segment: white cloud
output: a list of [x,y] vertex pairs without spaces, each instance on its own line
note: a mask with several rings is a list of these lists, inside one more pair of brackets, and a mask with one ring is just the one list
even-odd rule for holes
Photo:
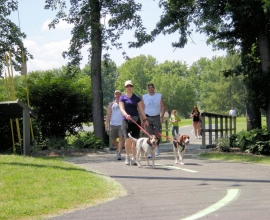
[[42,45],[40,45],[35,41],[30,40],[26,40],[25,39],[24,44],[27,49],[34,57],[34,59],[28,61],[28,71],[39,70],[45,70],[47,69],[58,68],[66,64],[68,61],[62,57],[62,52],[68,49],[69,45],[69,39],[66,39],[68,40],[64,40],[55,42],[46,43]]
[[[60,21],[56,26],[56,28],[60,30],[69,29],[73,28],[73,25],[72,24],[68,24],[66,21],[60,20]],[[41,28],[42,31],[47,31],[49,30],[49,26],[48,25],[53,21],[51,20],[46,20],[43,24]]]

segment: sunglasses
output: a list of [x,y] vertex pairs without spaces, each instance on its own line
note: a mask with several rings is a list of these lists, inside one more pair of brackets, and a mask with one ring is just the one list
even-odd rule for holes
[[132,87],[134,86],[132,85],[129,85],[125,86],[125,88]]

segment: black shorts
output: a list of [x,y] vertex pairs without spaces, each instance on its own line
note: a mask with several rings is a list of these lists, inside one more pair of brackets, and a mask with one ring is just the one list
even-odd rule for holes
[[137,125],[133,122],[129,120],[126,120],[126,119],[122,121],[122,125],[121,126],[124,136],[125,139],[129,138],[128,135],[128,133],[130,133],[132,137],[136,138],[136,139],[140,138],[140,128],[137,126],[140,125],[141,127],[141,123],[139,117],[138,120],[135,122],[139,125]]

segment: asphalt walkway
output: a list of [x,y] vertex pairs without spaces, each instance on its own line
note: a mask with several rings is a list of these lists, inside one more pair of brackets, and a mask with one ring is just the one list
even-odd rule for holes
[[127,195],[99,205],[82,210],[76,211],[52,218],[56,220],[77,219],[84,219],[99,220],[108,219],[112,220],[125,219],[167,219],[173,220],[180,219],[217,219],[221,220],[234,219],[269,219],[270,193],[270,170],[268,166],[255,165],[247,163],[239,163],[216,161],[210,161],[201,159],[196,156],[201,150],[199,148],[200,144],[191,142],[185,156],[185,165],[174,164],[174,159],[171,143],[167,144],[161,145],[161,153],[156,160],[156,169],[146,166],[141,167],[125,165],[123,160],[117,162],[115,152],[101,152],[78,158],[73,158],[70,162],[98,172],[108,176],[121,184],[127,190]]

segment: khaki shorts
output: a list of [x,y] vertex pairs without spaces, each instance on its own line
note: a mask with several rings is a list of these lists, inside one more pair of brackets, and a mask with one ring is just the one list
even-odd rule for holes
[[123,132],[121,126],[122,125],[116,126],[111,125],[110,128],[110,135],[112,139],[115,139],[121,136],[123,136]]

